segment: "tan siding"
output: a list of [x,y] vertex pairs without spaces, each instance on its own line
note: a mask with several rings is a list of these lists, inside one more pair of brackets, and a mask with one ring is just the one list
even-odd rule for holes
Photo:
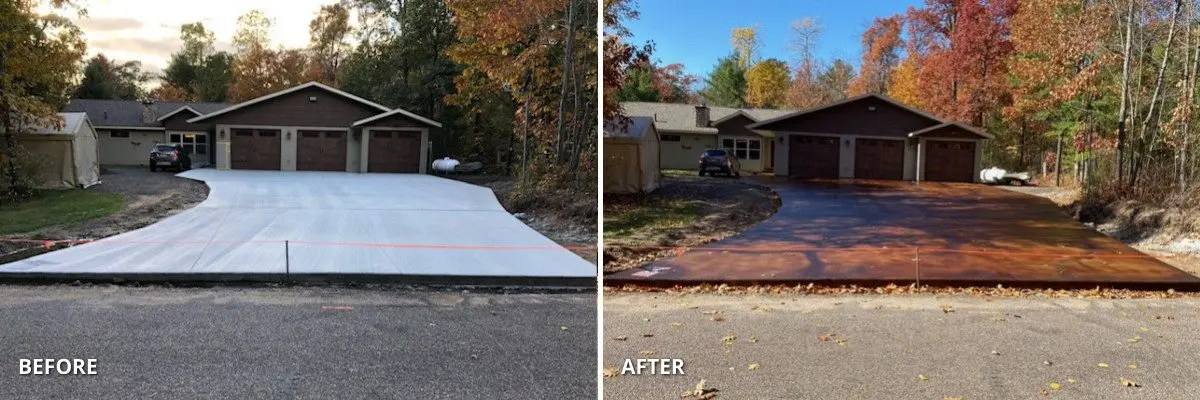
[[660,137],[667,135],[679,135],[681,140],[676,142],[661,141],[660,160],[662,169],[682,169],[693,170],[697,168],[700,154],[705,150],[718,147],[717,137],[714,135],[660,132]]

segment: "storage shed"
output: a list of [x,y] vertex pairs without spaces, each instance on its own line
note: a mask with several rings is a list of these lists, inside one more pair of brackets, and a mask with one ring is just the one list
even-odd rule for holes
[[41,186],[49,188],[89,187],[99,182],[99,152],[97,144],[97,134],[85,112],[58,113],[63,120],[62,127],[43,126],[30,129],[28,133],[17,136],[21,146],[39,160],[40,176],[43,181]]
[[648,193],[658,188],[661,182],[660,153],[660,138],[654,126],[653,119],[649,117],[631,117],[622,122],[612,119],[606,120],[604,132],[604,193],[610,194]]

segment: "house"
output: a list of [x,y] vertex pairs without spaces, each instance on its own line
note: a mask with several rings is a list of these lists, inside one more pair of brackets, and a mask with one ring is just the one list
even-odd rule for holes
[[429,129],[442,127],[440,123],[399,108],[393,109],[317,82],[311,82],[186,119],[186,123],[201,126],[212,126],[215,137],[214,165],[219,169],[233,169],[368,172],[425,173],[429,158]]
[[632,117],[647,117],[652,120],[661,140],[661,164],[663,169],[697,169],[699,156],[707,149],[723,148],[728,150],[740,158],[743,172],[768,172],[773,170],[774,164],[771,139],[746,128],[752,123],[788,114],[788,110],[740,109],[714,106],[665,103],[637,102],[626,102],[621,104],[624,115]]
[[99,153],[97,143],[97,133],[85,113],[58,113],[63,123],[59,126],[42,126],[36,127],[17,137],[22,148],[31,153],[38,163],[38,174],[41,180],[39,187],[54,188],[88,187],[99,183]]
[[773,138],[774,146],[775,175],[804,179],[832,179],[843,178],[962,182],[978,182],[981,165],[983,140],[993,138],[988,133],[973,127],[939,118],[881,95],[869,94],[802,111],[795,112],[750,124],[747,128]]
[[147,166],[150,150],[158,143],[181,144],[190,152],[194,167],[204,166],[213,163],[213,147],[212,126],[205,124],[188,124],[186,119],[228,107],[229,103],[173,102],[145,102],[128,100],[74,99],[65,107],[64,112],[85,112],[97,131],[101,165]]
[[982,158],[982,141],[993,136],[977,128],[939,118],[881,95],[868,94],[801,111],[738,109],[697,105],[631,102],[621,104],[626,115],[651,117],[662,139],[662,168],[695,168],[700,153],[709,147],[731,150],[742,162],[743,172],[770,172],[775,175],[803,179],[871,179],[962,182],[978,182]]
[[611,119],[605,121],[603,142],[604,150],[604,193],[626,194],[631,193],[648,193],[658,188],[661,181],[660,150],[660,138],[655,128],[653,120],[648,117],[630,117],[625,121],[621,122]]

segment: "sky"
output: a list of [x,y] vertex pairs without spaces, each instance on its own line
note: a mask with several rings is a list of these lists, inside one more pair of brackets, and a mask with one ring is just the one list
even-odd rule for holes
[[334,3],[338,0],[210,0],[186,1],[120,0],[80,0],[88,15],[80,19],[72,12],[67,13],[83,31],[88,44],[88,58],[100,52],[120,62],[134,60],[142,62],[144,72],[160,73],[166,67],[171,54],[181,49],[180,28],[183,24],[200,21],[215,35],[217,50],[230,50],[238,16],[254,9],[263,10],[274,22],[271,33],[272,43],[289,47],[302,47],[307,45],[309,38],[308,25],[322,5]]
[[640,45],[648,40],[655,41],[654,58],[663,65],[682,63],[688,73],[704,78],[718,60],[733,51],[730,42],[732,30],[736,27],[757,26],[761,45],[761,58],[779,58],[791,64],[795,58],[788,50],[792,21],[808,16],[816,18],[824,30],[817,52],[819,58],[829,60],[838,57],[850,62],[857,67],[861,60],[861,35],[876,17],[885,17],[904,12],[910,7],[924,4],[923,0],[856,0],[850,1],[818,0],[637,0],[636,8],[640,14],[639,19],[624,22],[633,34],[632,42]]

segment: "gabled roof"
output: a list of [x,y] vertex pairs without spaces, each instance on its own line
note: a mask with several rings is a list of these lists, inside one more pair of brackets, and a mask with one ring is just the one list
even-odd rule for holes
[[714,126],[717,121],[722,122],[739,112],[753,120],[762,120],[790,113],[793,110],[754,109],[750,108],[742,109],[708,105],[710,126],[704,127],[696,127],[695,104],[664,103],[646,102],[625,102],[621,104],[624,115],[631,117],[638,116],[650,117],[654,121],[656,129],[661,132],[673,132],[717,134],[719,130]]
[[710,124],[714,126],[732,119],[738,116],[743,116],[757,123],[758,119],[752,116],[743,110],[739,109],[737,111],[719,119],[711,121]]
[[90,121],[95,127],[121,127],[125,129],[163,129],[158,117],[177,111],[183,107],[188,107],[200,114],[216,111],[229,106],[228,103],[187,102],[144,102],[132,100],[85,99],[73,99],[62,111],[67,112],[86,112]]
[[313,81],[243,102],[187,120],[190,123],[194,123],[250,106],[302,90],[315,87],[334,94],[360,103],[377,109],[382,112],[394,111],[389,108],[354,95],[331,87],[318,82]]
[[824,110],[870,98],[876,99],[937,122],[945,123],[945,121],[925,112],[911,107],[882,95],[872,93],[854,97],[808,109],[779,116],[748,125],[747,128],[752,129],[757,129],[761,127],[775,122],[813,113]]
[[186,105],[181,107],[162,116],[156,120],[160,122],[169,118],[176,114],[185,111],[187,111],[197,116],[204,115],[198,111]]
[[354,122],[351,126],[356,127],[398,114],[414,119],[421,122],[438,128],[443,126],[439,123],[403,109],[397,108],[396,109]]
[[651,134],[651,130],[655,128],[653,118],[641,116],[635,116],[633,117],[628,117],[628,123],[623,126],[614,119],[609,117],[605,119],[603,135],[607,138],[624,138],[642,140]]
[[948,122],[933,126],[910,133],[906,136],[911,137],[915,137],[953,127],[956,127],[987,139],[993,139],[992,135],[977,128],[967,125],[955,122]]

